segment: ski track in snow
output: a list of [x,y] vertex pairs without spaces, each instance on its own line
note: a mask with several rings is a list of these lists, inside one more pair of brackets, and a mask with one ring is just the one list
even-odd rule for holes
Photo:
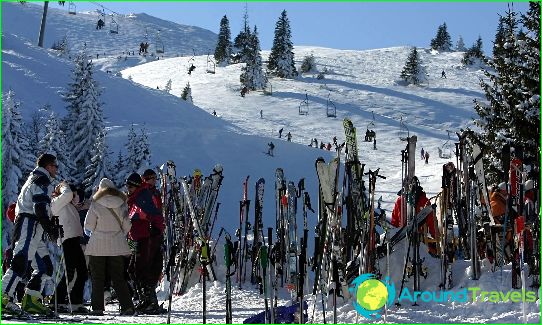
[[[425,49],[418,50],[429,75],[429,81],[420,87],[401,86],[398,80],[410,47],[398,47],[360,51],[353,51],[303,46],[294,49],[298,69],[304,56],[314,54],[319,70],[328,69],[324,80],[316,79],[317,72],[308,73],[292,80],[271,78],[273,96],[267,96],[260,92],[251,92],[241,98],[239,78],[241,65],[217,67],[215,74],[206,73],[208,49],[214,47],[216,35],[205,30],[171,23],[145,15],[115,18],[119,24],[119,35],[93,29],[98,16],[95,12],[73,14],[50,8],[44,49],[36,47],[34,39],[42,13],[37,6],[2,2],[3,25],[2,44],[3,89],[13,88],[20,103],[23,116],[27,119],[34,110],[48,104],[62,116],[67,112],[60,95],[71,80],[72,61],[46,48],[67,34],[73,54],[82,48],[84,41],[97,70],[95,76],[101,87],[108,132],[108,142],[114,154],[124,146],[130,125],[147,127],[154,164],[160,165],[170,158],[177,163],[177,175],[190,174],[195,167],[207,174],[218,161],[223,165],[225,178],[219,197],[221,205],[215,233],[223,226],[232,234],[238,223],[238,201],[242,195],[241,185],[246,176],[250,175],[249,198],[254,196],[254,183],[260,176],[266,179],[264,202],[264,226],[274,225],[274,172],[277,167],[283,168],[287,179],[295,182],[302,177],[306,177],[306,186],[316,207],[317,184],[313,161],[320,155],[328,161],[334,153],[307,147],[313,137],[330,143],[335,135],[340,143],[344,140],[343,117],[350,117],[357,128],[360,160],[366,164],[365,171],[378,168],[387,179],[377,181],[376,199],[381,196],[389,219],[401,182],[401,152],[406,144],[399,140],[401,116],[411,132],[418,136],[417,152],[422,147],[432,155],[428,164],[417,158],[417,174],[429,197],[440,191],[442,165],[448,161],[438,158],[437,150],[448,138],[446,130],[451,130],[452,142],[459,128],[470,125],[475,114],[472,104],[473,99],[484,100],[478,79],[484,75],[477,67],[465,68],[460,65],[461,53],[435,53]],[[389,309],[385,322],[390,323],[516,323],[523,322],[521,304],[480,302],[461,304],[421,302],[418,307],[407,304]],[[470,262],[459,260],[453,264],[456,289],[475,285],[485,290],[510,290],[510,265],[492,273],[487,265],[483,266],[480,281],[470,281]],[[193,275],[192,285],[186,293],[173,299],[172,323],[200,323],[202,316],[202,286]],[[217,246],[217,281],[207,283],[207,320],[211,323],[225,323],[225,285],[222,243]],[[239,291],[233,275],[232,281],[233,323],[239,323],[264,309],[264,299],[247,281]],[[157,29],[162,29],[166,52],[159,60],[152,56],[127,56],[123,51],[136,51],[148,26],[152,53]],[[88,323],[165,323],[166,315],[110,318],[117,313],[117,304],[107,305],[107,316]],[[439,279],[439,260],[430,257],[422,244],[420,250],[429,269],[429,277],[421,280],[422,289],[435,290]],[[400,243],[390,258],[391,279],[400,287],[405,249]],[[370,322],[357,314],[350,301],[339,300],[338,319],[339,323]],[[320,296],[316,297],[316,311],[313,319],[314,296],[307,294],[309,321],[319,323],[323,322]],[[365,131],[374,114],[378,150],[373,150],[373,142],[363,142]],[[540,323],[540,300],[527,305],[527,323]],[[192,86],[193,106],[178,98],[187,82]],[[192,51],[187,38],[197,45],[194,61],[196,69],[189,77],[187,70]],[[326,118],[327,96],[337,107],[337,118]],[[299,105],[306,95],[309,99],[309,115],[298,115]],[[291,298],[285,289],[279,289],[279,306],[287,303]],[[268,141],[275,142],[275,158],[265,155]],[[308,214],[308,228],[312,236],[317,216]],[[171,94],[165,94],[162,90],[170,78],[172,82]],[[284,136],[291,131],[294,143],[286,143]],[[326,322],[332,322],[330,304],[326,312]],[[284,128],[283,139],[278,139],[279,128]],[[441,70],[446,70],[447,79],[440,79]],[[309,240],[308,252],[311,256],[313,241]],[[380,260],[380,268],[386,270],[385,260]],[[270,52],[262,51],[264,61]],[[303,223],[298,214],[298,226]]]

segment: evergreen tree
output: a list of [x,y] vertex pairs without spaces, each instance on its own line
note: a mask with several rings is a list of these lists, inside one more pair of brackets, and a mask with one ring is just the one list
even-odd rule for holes
[[253,33],[252,32],[250,36],[250,45],[251,51],[246,64],[242,69],[242,73],[240,77],[240,80],[243,86],[244,86],[251,90],[262,89],[266,87],[267,82],[267,78],[264,73],[262,68],[263,64],[260,52],[261,51],[260,44],[258,36],[257,28],[255,25]]
[[92,151],[99,138],[100,133],[104,130],[104,122],[102,108],[102,104],[100,100],[101,91],[97,83],[93,77],[93,64],[84,51],[75,58],[75,67],[73,73],[73,82],[68,85],[68,89],[64,96],[65,100],[68,104],[67,108],[68,112],[67,120],[65,124],[70,126],[66,131],[68,146],[72,161],[75,166],[75,172],[73,176],[76,182],[82,183],[85,178],[86,167],[91,164],[92,155]]
[[164,88],[164,90],[166,93],[170,93],[170,92],[172,88],[172,83],[171,79],[169,79]]
[[235,54],[232,58],[233,62],[238,63],[246,63],[250,55],[251,50],[250,49],[250,35],[251,37],[250,27],[248,21],[248,14],[246,6],[245,11],[243,19],[244,19],[244,27],[236,37],[234,40]]
[[142,167],[146,167],[151,166],[151,156],[149,140],[147,134],[146,129],[142,127],[139,141],[139,145],[141,156],[140,168]]
[[465,52],[467,50],[463,39],[461,35],[460,35],[456,44],[456,46],[455,50],[459,52]]
[[45,122],[46,124],[46,119],[44,115],[44,112],[50,111],[50,105],[48,104],[43,106],[43,108],[39,109],[31,114],[30,121],[24,122],[22,130],[25,134],[25,136],[28,140],[29,147],[32,154],[37,157],[42,153],[45,152],[40,148],[39,143],[45,132],[44,127]]
[[[489,181],[497,183],[503,180],[503,176],[508,170],[503,170],[500,160],[503,145],[522,146],[525,160],[539,164],[540,145],[539,141],[540,131],[540,41],[540,29],[537,23],[530,25],[531,19],[524,20],[525,25],[530,31],[524,35],[531,35],[532,43],[525,40],[519,40],[517,35],[518,25],[517,13],[509,9],[503,17],[503,35],[504,45],[498,56],[486,61],[487,67],[484,71],[486,78],[481,80],[481,86],[484,91],[487,102],[475,101],[475,109],[479,116],[474,122],[482,131],[475,134],[479,141],[486,144],[487,151],[483,158],[488,170],[487,175]],[[539,7],[538,6],[538,14],[533,14],[533,20],[540,21]],[[527,53],[532,55],[523,55]]]
[[444,23],[438,27],[437,34],[434,39],[431,40],[431,48],[435,50],[442,51],[450,51],[452,46],[451,38],[447,30],[447,28],[446,23]]
[[268,69],[275,75],[282,78],[292,78],[297,76],[294,59],[293,46],[291,39],[291,32],[286,10],[283,11],[276,24],[273,44],[268,62]]
[[126,179],[128,175],[128,171],[126,169],[125,162],[125,158],[122,153],[122,150],[119,150],[118,156],[116,161],[113,166],[113,170],[114,172],[112,176],[112,180],[115,184],[119,188],[123,186]]
[[190,103],[193,103],[192,93],[191,92],[191,88],[189,83],[189,81],[183,90],[181,96],[182,99]]
[[481,36],[479,36],[475,43],[465,52],[463,57],[462,59],[462,63],[466,65],[473,65],[475,62],[484,60],[483,47]]
[[229,21],[226,15],[224,15],[220,23],[220,27],[217,44],[215,50],[214,57],[217,64],[221,64],[223,63],[227,65],[230,61],[232,51],[230,26],[229,25]]
[[92,151],[91,150],[92,156],[90,163],[86,168],[85,179],[83,185],[88,189],[92,189],[96,187],[99,183],[102,178],[111,178],[111,173],[109,161],[109,152],[108,147],[105,141],[106,133],[104,129],[103,131],[99,133],[97,141],[94,143],[94,147]]
[[500,16],[499,17],[499,21],[498,25],[497,30],[493,44],[493,57],[499,57],[503,54],[505,41],[506,33],[504,29],[504,17]]
[[71,177],[74,167],[70,159],[66,141],[66,135],[62,129],[60,120],[56,116],[55,112],[52,112],[45,126],[45,135],[39,142],[39,146],[42,152],[50,153],[57,157],[58,171],[58,179],[73,181]]
[[426,80],[427,75],[425,69],[421,64],[421,61],[418,54],[416,47],[413,47],[407,59],[405,66],[402,71],[400,76],[407,84],[411,84],[418,85]]
[[316,71],[316,64],[315,59],[313,54],[309,55],[311,56],[306,56],[303,60],[301,67],[301,69],[300,69],[302,73],[306,73],[312,71]]
[[126,164],[126,168],[127,174],[134,173],[132,172],[137,172],[141,165],[142,156],[140,148],[139,140],[135,132],[133,124],[129,132],[128,137],[128,141],[126,147],[127,151]]

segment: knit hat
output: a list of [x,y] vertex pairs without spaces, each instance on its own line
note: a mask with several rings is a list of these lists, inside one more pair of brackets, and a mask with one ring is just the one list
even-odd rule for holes
[[116,187],[112,181],[106,178],[102,178],[99,184],[99,189],[112,188],[116,188]]
[[133,173],[126,179],[125,184],[131,186],[138,187],[142,184],[141,177],[138,173]]
[[534,186],[533,181],[534,180],[527,180],[525,183],[525,185],[524,190],[527,191],[532,190]]
[[146,169],[142,175],[143,179],[144,178],[151,176],[156,176],[156,172],[154,170],[150,169]]

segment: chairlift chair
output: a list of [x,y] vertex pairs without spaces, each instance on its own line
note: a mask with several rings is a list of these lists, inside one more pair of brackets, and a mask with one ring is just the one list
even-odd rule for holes
[[156,52],[157,54],[161,54],[165,52],[163,40],[162,42],[160,35],[160,30],[158,30],[156,41]]
[[327,117],[331,117],[336,118],[336,107],[334,103],[333,103],[330,99],[329,93],[328,95],[326,105],[326,113]]
[[308,94],[306,94],[306,96],[304,100],[300,103],[299,108],[299,115],[308,115],[309,113],[309,109]]
[[405,123],[403,121],[402,115],[400,121],[399,139],[402,141],[407,141],[410,136],[409,134],[409,130]]
[[68,9],[68,13],[71,14],[76,15],[76,6],[73,1],[70,1],[69,4]]
[[110,33],[113,34],[118,34],[118,25],[116,21],[114,20],[113,15],[111,15],[110,26]]
[[206,72],[208,73],[215,74],[215,71],[216,65],[214,61],[210,56],[210,54],[208,54],[207,59],[207,67]]
[[366,142],[372,142],[374,137],[376,136],[376,132],[374,131],[375,127],[375,122],[374,124],[375,119],[374,116],[374,112],[372,112],[372,119],[367,125],[366,132],[364,140]]
[[445,159],[449,159],[451,158],[453,153],[453,149],[450,136],[450,131],[446,131],[448,132],[448,139],[444,142],[442,146],[438,148],[439,159],[440,158]]

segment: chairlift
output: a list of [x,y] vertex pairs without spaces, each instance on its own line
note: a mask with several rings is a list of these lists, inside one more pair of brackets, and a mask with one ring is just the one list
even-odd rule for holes
[[448,134],[448,139],[444,142],[442,146],[438,148],[439,159],[440,158],[445,159],[449,159],[451,158],[453,153],[453,149],[451,140],[450,136],[450,132],[451,131],[447,130]]
[[155,48],[156,46],[156,52],[157,54],[161,54],[165,52],[163,40],[162,42],[160,35],[160,30],[158,30],[156,38],[156,43]]
[[374,116],[374,112],[372,112],[372,119],[367,125],[366,132],[364,140],[366,142],[371,142],[376,135],[376,132],[374,131],[375,127],[375,122],[374,124],[375,119]]
[[188,61],[188,74],[191,75],[191,73],[195,70],[196,66],[194,65],[195,59],[195,51],[193,48],[193,55]]
[[68,12],[69,14],[76,15],[76,6],[74,2],[70,0],[68,8]]
[[326,113],[327,117],[331,117],[336,118],[336,107],[334,103],[330,100],[330,94],[328,94],[326,105]]
[[410,136],[409,134],[409,130],[405,123],[403,122],[403,118],[401,115],[400,122],[399,139],[402,141],[407,141]]
[[113,34],[118,34],[118,25],[116,21],[114,19],[112,13],[110,23],[110,33]]
[[210,56],[210,54],[208,54],[207,59],[207,65],[206,72],[208,73],[215,74],[215,71],[216,65],[214,61]]
[[309,107],[308,94],[306,94],[305,99],[300,103],[299,108],[299,115],[308,115],[309,113]]

